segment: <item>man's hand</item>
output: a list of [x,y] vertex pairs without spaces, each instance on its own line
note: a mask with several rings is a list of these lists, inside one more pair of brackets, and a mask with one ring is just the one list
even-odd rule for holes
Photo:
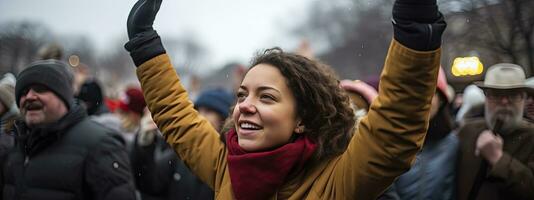
[[155,19],[156,15],[159,10],[162,0],[139,0],[133,7],[130,12],[128,18],[127,22],[127,26],[128,36],[130,40],[136,36],[134,35],[144,32],[153,30],[152,26]]
[[493,134],[493,132],[489,130],[485,130],[478,137],[476,142],[475,155],[479,156],[480,155],[489,162],[492,166],[496,164],[502,156],[503,152],[502,147],[503,149],[503,140],[500,136]]

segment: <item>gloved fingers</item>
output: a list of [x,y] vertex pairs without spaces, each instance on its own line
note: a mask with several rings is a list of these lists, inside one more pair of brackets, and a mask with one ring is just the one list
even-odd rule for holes
[[155,19],[156,15],[160,8],[162,0],[138,0],[132,8],[130,12],[128,17],[127,24],[128,35],[131,40],[137,34],[142,32],[147,31],[153,30],[152,26]]

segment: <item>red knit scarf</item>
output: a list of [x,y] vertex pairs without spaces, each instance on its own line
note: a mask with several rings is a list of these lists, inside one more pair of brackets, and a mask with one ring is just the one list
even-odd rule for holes
[[228,155],[227,159],[232,187],[235,198],[239,200],[257,200],[270,198],[284,182],[288,175],[292,172],[300,171],[304,166],[305,162],[309,159],[317,147],[308,137],[299,137],[294,142],[286,144],[278,148],[271,151],[259,152],[247,152],[240,147],[238,143],[238,137],[234,129],[231,129],[226,136],[227,141]]

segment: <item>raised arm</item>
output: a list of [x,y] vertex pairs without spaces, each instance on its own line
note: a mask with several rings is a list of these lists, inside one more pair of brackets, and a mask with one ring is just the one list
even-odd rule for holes
[[166,53],[159,36],[153,28],[153,22],[160,7],[163,0],[139,0],[132,8],[128,17],[127,24],[127,29],[129,42],[125,44],[125,48],[129,51],[133,61],[136,66],[139,66],[145,62],[159,55]]
[[153,22],[161,4],[162,0],[139,0],[132,9],[127,21],[128,35],[130,40],[124,47],[129,51],[137,69],[137,73],[148,107],[152,114],[153,118],[166,140],[184,162],[199,178],[213,188],[219,181],[215,175],[217,166],[224,165],[226,153],[224,146],[219,139],[219,135],[206,119],[200,116],[194,108],[185,90],[164,49],[159,36],[152,27]]
[[440,53],[441,35],[446,25],[442,16],[437,9],[436,0],[396,0],[393,9],[394,38],[389,49],[381,77],[378,96],[372,103],[368,114],[359,124],[356,132],[347,150],[341,157],[336,169],[337,174],[332,177],[343,177],[333,181],[337,189],[336,194],[346,194],[345,198],[374,199],[392,183],[395,178],[409,169],[418,151],[421,147],[428,127],[430,103],[435,90],[440,59]]

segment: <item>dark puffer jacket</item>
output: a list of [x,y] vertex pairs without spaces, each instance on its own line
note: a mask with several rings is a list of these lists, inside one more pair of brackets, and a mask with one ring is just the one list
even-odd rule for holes
[[87,118],[84,110],[79,106],[74,106],[64,117],[57,122],[43,127],[37,127],[30,129],[21,122],[17,123],[16,143],[14,149],[8,154],[7,161],[3,169],[4,178],[3,199],[48,199],[53,200],[80,199],[135,199],[135,191],[127,154],[124,147],[124,143],[119,135],[101,126]]
[[166,200],[177,199],[200,200],[209,200],[214,198],[214,192],[207,185],[200,181],[178,157],[170,146],[164,141],[162,137],[158,135],[153,143],[147,146],[142,146],[136,143],[134,145],[131,156],[131,161],[137,188],[140,192],[143,200]]

